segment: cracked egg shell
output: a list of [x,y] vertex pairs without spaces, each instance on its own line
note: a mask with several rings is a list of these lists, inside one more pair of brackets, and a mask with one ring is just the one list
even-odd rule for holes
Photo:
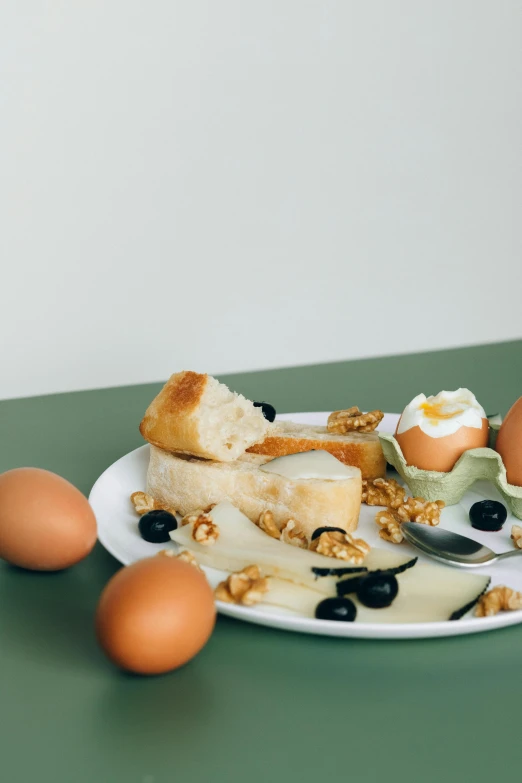
[[468,450],[487,446],[488,440],[489,423],[483,409],[469,390],[459,389],[453,392],[442,391],[438,395],[427,398],[422,394],[417,396],[405,409],[398,423],[395,437],[402,451],[407,464],[421,469],[442,472],[449,472],[463,453]]
[[407,463],[420,469],[442,472],[449,472],[464,452],[468,450],[487,446],[488,438],[488,423],[485,419],[481,429],[466,427],[462,427],[454,434],[435,439],[425,433],[417,426],[401,434],[395,434],[396,439],[400,446]]
[[499,430],[495,446],[496,450],[502,458],[506,470],[508,483],[517,486],[522,486],[522,397],[520,397],[511,408],[505,418]]

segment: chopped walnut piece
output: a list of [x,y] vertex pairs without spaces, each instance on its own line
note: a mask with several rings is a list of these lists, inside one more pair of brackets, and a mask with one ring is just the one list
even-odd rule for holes
[[397,508],[404,503],[406,496],[406,490],[394,479],[377,478],[373,480],[363,480],[362,498],[362,502],[368,505],[375,506],[384,506],[392,508]]
[[522,527],[518,525],[513,525],[511,532],[511,539],[513,543],[516,548],[522,549]]
[[257,523],[258,527],[265,533],[273,538],[277,539],[281,539],[281,533],[275,524],[273,514],[270,510],[266,510],[262,512]]
[[202,516],[208,516],[209,511],[201,509],[196,510],[191,512],[185,515],[181,520],[181,526],[192,525],[196,523]]
[[325,531],[311,542],[309,549],[319,554],[351,562],[357,565],[361,564],[370,550],[370,546],[362,539],[355,539],[350,533],[342,533],[338,531]]
[[173,558],[178,557],[173,549],[162,549],[164,550],[160,550],[157,554],[157,556],[162,557],[169,557]]
[[158,556],[164,556],[174,558],[182,561],[194,566],[198,570],[202,573],[204,573],[197,561],[194,555],[189,550],[184,550],[177,555],[173,549],[162,549],[158,554]]
[[130,498],[134,506],[137,513],[141,516],[153,510],[166,510],[175,513],[174,510],[170,509],[165,505],[156,500],[149,494],[139,491],[131,494]]
[[218,585],[215,591],[215,595],[216,599],[231,603],[241,604],[247,606],[251,606],[261,601],[264,594],[269,590],[269,583],[267,577],[262,577],[258,566],[251,565],[246,567],[241,571],[232,574],[223,582]]
[[385,510],[377,513],[375,520],[380,527],[379,534],[380,538],[391,543],[398,544],[402,543],[404,537],[401,528],[401,523],[396,520],[391,510]]
[[215,544],[219,536],[219,527],[213,522],[212,518],[209,514],[201,513],[192,524],[192,538],[198,543],[206,546]]
[[332,412],[328,418],[327,427],[329,432],[340,434],[355,431],[368,433],[374,431],[382,419],[384,415],[382,411],[376,410],[366,413],[362,413],[357,406],[347,409]]
[[496,615],[499,611],[509,611],[522,609],[522,593],[513,590],[505,586],[497,586],[483,595],[478,602],[475,613],[477,617],[487,617]]
[[375,519],[380,528],[379,535],[383,540],[398,544],[402,542],[404,538],[401,529],[402,522],[413,522],[435,526],[439,524],[441,511],[445,504],[441,501],[428,502],[419,497],[413,498],[409,497],[397,508],[390,507],[383,511],[377,512]]
[[308,547],[308,539],[302,530],[300,530],[297,524],[293,519],[289,519],[282,528],[281,533],[281,541],[296,547],[307,549]]
[[432,526],[438,525],[440,521],[440,514],[445,505],[444,501],[440,500],[429,502],[420,497],[408,497],[404,503],[393,511],[398,522],[415,522]]
[[219,528],[213,521],[211,515],[202,510],[197,510],[184,516],[181,521],[181,526],[192,525],[192,538],[200,544],[209,545],[216,543],[219,533]]
[[202,573],[204,573],[197,561],[193,553],[187,550],[183,550],[183,551],[179,553],[176,557],[180,560],[185,562],[193,566]]

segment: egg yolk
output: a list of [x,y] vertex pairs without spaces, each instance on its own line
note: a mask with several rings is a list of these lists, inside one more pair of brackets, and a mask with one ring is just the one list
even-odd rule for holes
[[430,419],[434,425],[440,422],[439,421],[451,419],[463,413],[464,409],[457,406],[453,407],[451,403],[443,402],[434,403],[426,401],[420,407],[425,417]]

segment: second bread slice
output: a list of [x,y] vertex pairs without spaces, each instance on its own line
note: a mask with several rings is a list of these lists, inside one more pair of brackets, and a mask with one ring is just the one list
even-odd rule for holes
[[363,479],[373,479],[385,476],[386,463],[377,433],[357,433],[339,434],[331,433],[323,426],[301,424],[289,421],[276,421],[264,441],[255,445],[247,450],[252,453],[262,454],[272,457],[276,457],[318,449],[326,450],[345,464],[357,467],[361,470]]
[[275,473],[269,473],[259,470],[260,466],[271,460],[267,456],[247,454],[235,462],[223,463],[197,459],[181,455],[171,454],[151,445],[147,482],[147,492],[158,501],[184,515],[227,499],[253,521],[257,522],[262,512],[269,510],[273,513],[276,526],[280,529],[292,518],[309,539],[316,528],[324,526],[338,527],[350,532],[356,529],[360,510],[362,485],[360,471],[356,468],[350,469],[351,477],[339,480],[309,479],[291,480]]

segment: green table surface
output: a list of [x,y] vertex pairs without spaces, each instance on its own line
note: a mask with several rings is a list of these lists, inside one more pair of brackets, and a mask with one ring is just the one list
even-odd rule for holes
[[[175,673],[155,678],[134,677],[115,670],[98,648],[93,634],[93,616],[100,591],[120,565],[98,545],[86,561],[64,573],[49,574],[28,573],[0,563],[0,780],[4,783],[155,783],[298,781],[303,783],[332,780],[383,781],[508,781],[519,778],[522,765],[522,625],[468,637],[409,641],[346,640],[281,632],[220,617],[209,644],[193,661]],[[280,412],[335,409],[349,405],[398,411],[418,392],[434,393],[464,385],[472,389],[489,413],[504,413],[522,392],[522,341],[441,352],[242,374],[223,378],[233,388],[253,398],[271,401]],[[60,473],[87,493],[98,476],[111,462],[142,443],[136,425],[160,384],[135,386],[0,402],[0,471],[23,465],[41,466]]]

